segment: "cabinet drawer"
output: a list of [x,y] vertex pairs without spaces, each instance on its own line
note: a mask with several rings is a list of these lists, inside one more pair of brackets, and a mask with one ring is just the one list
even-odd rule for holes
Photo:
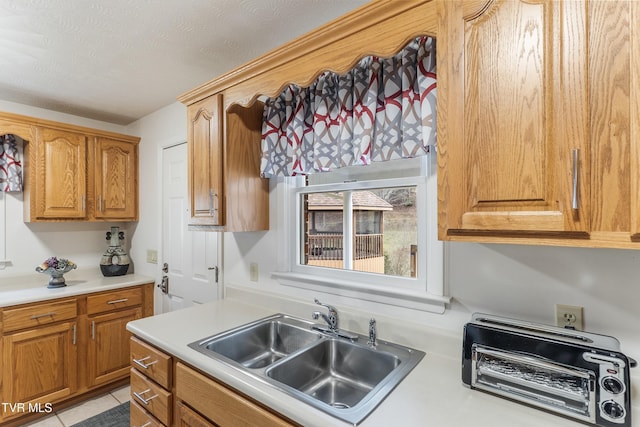
[[146,411],[133,399],[130,403],[130,425],[133,427],[164,427],[162,423]]
[[133,337],[130,339],[131,363],[133,367],[163,387],[168,389],[171,388],[172,382],[171,357],[149,345]]
[[2,314],[2,318],[4,326],[4,332],[6,332],[49,324],[64,320],[75,319],[77,315],[77,306],[75,298],[60,301],[43,303],[16,308],[5,309]]
[[128,307],[140,305],[142,301],[142,291],[140,288],[126,289],[116,290],[112,292],[93,295],[89,295],[87,298],[87,312],[89,315]]
[[134,401],[164,424],[171,425],[171,410],[172,404],[171,393],[144,376],[135,369],[131,369],[131,379],[130,384],[132,400]]
[[270,426],[277,426],[282,427],[295,425],[236,393],[232,390],[221,384],[178,362],[176,369],[176,399],[180,399],[218,425],[224,426],[229,425],[253,425],[265,427]]

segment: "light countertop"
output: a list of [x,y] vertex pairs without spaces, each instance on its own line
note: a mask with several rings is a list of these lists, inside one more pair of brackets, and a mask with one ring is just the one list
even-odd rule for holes
[[103,277],[99,269],[74,269],[64,275],[67,286],[53,289],[46,288],[50,277],[46,274],[37,273],[21,276],[0,278],[0,307],[22,304],[80,295],[89,293],[109,290],[149,283],[155,281],[151,277],[134,274],[130,274],[122,276]]
[[[360,425],[364,427],[401,425],[405,427],[442,426],[453,427],[471,425],[501,427],[578,426],[583,424],[465,387],[461,380],[461,330],[460,335],[377,317],[378,338],[426,351],[426,356],[414,369]],[[349,425],[221,362],[215,360],[187,347],[189,343],[276,313],[284,313],[309,319],[315,305],[263,295],[252,296],[250,292],[229,292],[227,299],[131,322],[126,328],[139,337],[299,423],[305,426],[345,426]],[[341,328],[364,334],[369,322],[366,313],[348,312],[337,307],[341,317]],[[632,415],[638,421],[640,413],[636,404]],[[637,377],[633,388],[632,394],[637,396]]]

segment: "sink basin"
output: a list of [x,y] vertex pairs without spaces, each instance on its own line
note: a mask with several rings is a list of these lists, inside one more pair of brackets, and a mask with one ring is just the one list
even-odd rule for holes
[[192,344],[189,346],[206,354],[210,352],[223,356],[249,369],[256,369],[268,366],[286,356],[322,338],[321,334],[310,330],[309,324],[302,323],[290,317],[278,316],[278,317],[265,319]]
[[330,339],[321,342],[304,352],[298,354],[290,359],[267,370],[266,374],[271,378],[336,408],[343,409],[354,407],[377,385],[401,363],[399,357],[390,353],[378,351],[349,342],[336,339]]
[[369,415],[420,361],[426,353],[379,339],[375,348],[367,344],[368,337],[354,333],[352,341],[332,334],[311,329],[315,323],[283,314],[277,314],[189,344],[190,348],[233,367],[247,375],[254,377],[295,398],[340,419],[356,425]]

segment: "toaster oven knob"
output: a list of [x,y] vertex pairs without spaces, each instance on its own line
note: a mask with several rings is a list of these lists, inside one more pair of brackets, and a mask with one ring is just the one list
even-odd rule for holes
[[602,403],[601,407],[604,413],[612,420],[619,419],[625,416],[625,411],[623,407],[618,403],[612,400],[608,400]]
[[615,395],[624,392],[625,388],[623,383],[619,379],[614,377],[609,376],[602,379],[601,383],[603,388],[610,393]]

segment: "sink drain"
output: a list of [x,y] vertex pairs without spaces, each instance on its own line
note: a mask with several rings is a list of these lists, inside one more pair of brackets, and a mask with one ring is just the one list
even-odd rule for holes
[[335,402],[330,405],[333,407],[339,409],[349,409],[350,407],[350,405],[343,403],[339,402]]

